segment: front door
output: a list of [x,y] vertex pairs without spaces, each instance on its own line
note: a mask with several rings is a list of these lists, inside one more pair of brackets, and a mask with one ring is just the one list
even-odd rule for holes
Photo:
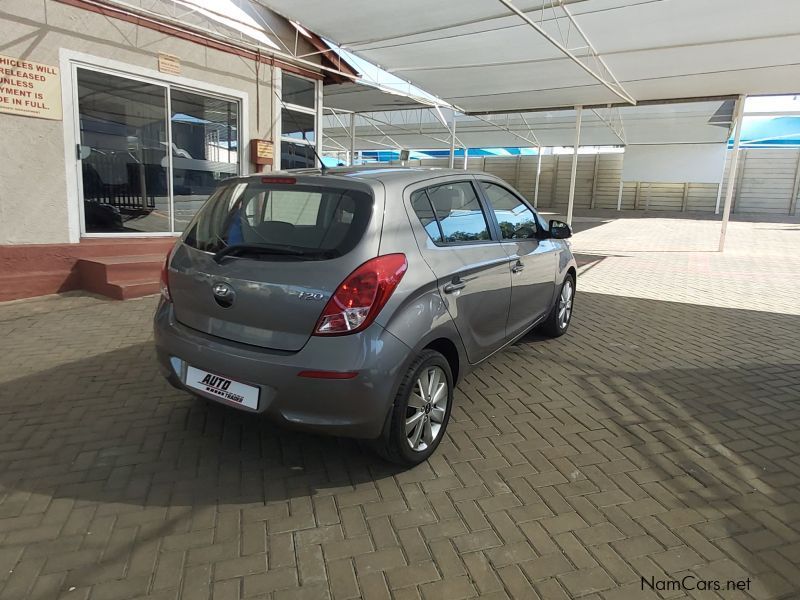
[[511,279],[508,256],[500,243],[492,239],[488,223],[472,181],[455,181],[415,191],[411,196],[411,204],[428,236],[417,235],[425,259],[436,275],[438,285],[463,342],[470,363],[478,362],[500,347],[506,340],[506,323],[510,300]]
[[518,196],[509,189],[494,182],[483,180],[478,182],[498,225],[503,245],[511,262],[511,277],[512,281],[511,300],[506,330],[509,338],[517,336],[545,316],[551,306],[554,290],[556,270],[557,248],[553,241],[542,236],[541,228],[531,208]]

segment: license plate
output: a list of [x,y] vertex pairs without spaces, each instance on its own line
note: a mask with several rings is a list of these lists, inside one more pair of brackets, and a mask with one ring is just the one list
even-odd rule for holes
[[238,382],[188,365],[186,379],[186,385],[190,387],[227,401],[243,405],[254,410],[258,408],[259,394],[259,388]]

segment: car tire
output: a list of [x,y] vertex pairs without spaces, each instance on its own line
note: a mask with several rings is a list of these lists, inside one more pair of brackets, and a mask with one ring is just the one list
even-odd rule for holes
[[[407,466],[414,466],[427,460],[434,452],[444,436],[451,412],[454,386],[452,372],[449,364],[443,355],[433,350],[426,349],[413,361],[401,382],[381,437],[377,440],[376,449],[380,455],[388,461]],[[427,382],[428,389],[422,389]]]
[[552,338],[560,337],[566,333],[570,325],[573,309],[576,288],[574,276],[569,272],[565,277],[550,313],[547,318],[540,327],[540,331],[545,335]]

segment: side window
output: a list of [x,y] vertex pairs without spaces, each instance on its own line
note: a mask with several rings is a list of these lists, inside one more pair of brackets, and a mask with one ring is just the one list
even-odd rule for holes
[[535,237],[537,229],[536,219],[532,211],[516,196],[501,186],[482,180],[481,184],[498,221],[503,239],[525,239]]
[[467,182],[460,182],[432,187],[427,189],[427,194],[435,216],[441,230],[442,241],[446,243],[452,243],[489,240],[490,236],[487,222],[476,193],[471,183]]
[[429,236],[433,241],[438,243],[442,241],[441,231],[426,191],[420,190],[413,193],[411,197],[411,201],[412,207]]

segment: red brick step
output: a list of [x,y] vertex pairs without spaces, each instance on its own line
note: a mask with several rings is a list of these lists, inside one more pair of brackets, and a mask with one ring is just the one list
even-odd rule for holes
[[102,295],[121,300],[158,293],[160,273],[165,259],[165,255],[155,254],[146,255],[96,257],[80,259],[77,264],[81,288]]

